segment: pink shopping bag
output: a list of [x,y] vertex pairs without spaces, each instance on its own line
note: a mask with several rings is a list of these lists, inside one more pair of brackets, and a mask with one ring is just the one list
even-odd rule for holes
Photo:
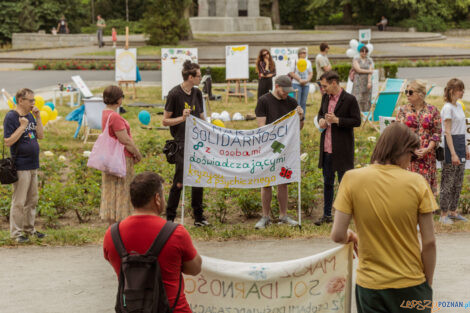
[[109,135],[108,125],[111,113],[106,123],[105,129],[99,136],[94,145],[88,160],[87,166],[99,170],[108,174],[120,177],[126,177],[126,163],[124,151],[124,145],[120,143],[117,139],[113,138]]

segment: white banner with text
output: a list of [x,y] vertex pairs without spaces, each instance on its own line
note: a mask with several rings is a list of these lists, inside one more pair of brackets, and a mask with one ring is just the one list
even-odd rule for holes
[[184,173],[183,185],[188,186],[222,188],[257,188],[301,181],[300,165],[300,119],[295,110],[270,124],[253,130],[239,130],[223,128],[191,116],[186,119],[184,158]]
[[326,251],[322,253],[300,259],[281,262],[265,263],[247,263],[227,261],[203,256],[203,264],[201,273],[196,276],[185,276],[185,294],[193,313],[305,313],[326,312],[349,313],[351,306],[352,274],[352,245],[349,244]]

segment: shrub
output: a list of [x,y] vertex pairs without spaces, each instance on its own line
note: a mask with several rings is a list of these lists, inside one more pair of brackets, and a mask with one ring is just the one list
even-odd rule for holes
[[414,19],[413,18],[402,20],[399,24],[399,26],[408,28],[415,27],[417,31],[424,32],[441,32],[447,30],[447,25],[445,21],[441,17],[433,15],[421,15]]
[[[121,19],[106,20],[106,27],[103,31],[104,35],[111,36],[112,31],[112,27],[115,27],[118,35],[125,35],[125,27],[128,26],[130,34],[140,34],[144,33],[144,27],[142,21],[131,21],[127,22]],[[84,33],[92,34],[97,32],[97,26],[93,24],[87,26],[81,27],[81,32]]]
[[153,45],[170,44],[177,44],[179,40],[188,38],[190,29],[188,19],[184,17],[184,11],[186,7],[192,3],[190,0],[176,0],[172,1],[162,0],[153,0],[144,16],[142,20],[143,26],[146,34],[149,36],[148,43]]
[[251,218],[259,216],[261,209],[261,198],[259,189],[234,189],[232,193],[232,197],[236,200],[238,204],[240,209],[245,217],[246,219]]

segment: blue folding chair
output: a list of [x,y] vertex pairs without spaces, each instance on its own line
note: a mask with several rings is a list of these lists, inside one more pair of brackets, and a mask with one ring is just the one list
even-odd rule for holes
[[[388,78],[385,83],[384,90],[380,91],[376,100],[373,104],[370,112],[368,112],[365,122],[363,126],[368,122],[375,122],[379,121],[380,116],[390,117],[392,116],[404,86],[406,82],[406,79],[396,79]],[[371,123],[371,124],[375,129],[379,129],[376,126]]]

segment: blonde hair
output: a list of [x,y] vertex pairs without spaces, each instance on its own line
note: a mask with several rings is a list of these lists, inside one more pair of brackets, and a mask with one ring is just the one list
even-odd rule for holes
[[23,89],[18,90],[15,96],[16,98],[17,103],[20,101],[18,100],[27,96],[25,95],[30,95],[28,94],[34,95],[34,91],[30,89],[26,88],[21,88]]
[[408,85],[408,87],[413,87],[416,92],[421,95],[422,98],[424,99],[426,95],[426,82],[421,80],[412,80]]
[[463,91],[465,88],[463,81],[459,79],[455,78],[449,80],[444,90],[444,101],[452,103],[453,97],[455,91]]
[[298,56],[300,56],[300,54],[304,52],[307,53],[307,49],[303,47],[298,49],[298,54],[297,52]]

